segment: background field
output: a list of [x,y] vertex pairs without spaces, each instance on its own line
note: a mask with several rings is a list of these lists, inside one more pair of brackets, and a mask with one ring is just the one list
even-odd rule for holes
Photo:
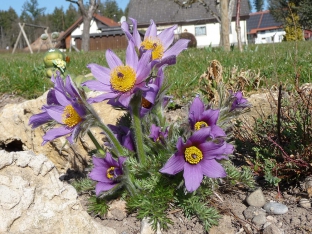
[[[262,86],[271,86],[281,81],[289,88],[292,88],[295,74],[300,74],[300,83],[311,82],[312,54],[312,41],[304,42],[285,42],[277,44],[255,45],[245,46],[244,50],[241,54],[235,47],[231,52],[225,52],[219,48],[189,49],[180,54],[177,60],[177,65],[166,68],[166,76],[168,80],[172,85],[168,93],[177,98],[184,96],[194,96],[200,89],[198,82],[200,76],[206,69],[210,61],[216,59],[223,65],[223,77],[226,81],[231,75],[231,71],[234,66],[239,70],[249,70],[257,72],[259,71],[262,78]],[[44,52],[36,53],[32,54],[19,52],[12,55],[9,51],[1,51],[0,56],[0,94],[5,93],[11,93],[29,99],[35,98],[39,96],[51,86],[51,82],[45,75],[43,60]],[[85,53],[67,52],[65,55],[70,57],[70,62],[66,70],[73,75],[84,75],[90,73],[86,66],[88,63],[97,63],[107,67],[105,56],[105,51],[89,52]],[[113,51],[123,59],[125,55],[125,51]]]

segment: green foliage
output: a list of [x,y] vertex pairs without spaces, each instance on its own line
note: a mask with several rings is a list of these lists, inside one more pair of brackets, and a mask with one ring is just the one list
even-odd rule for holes
[[84,179],[76,180],[73,182],[72,181],[72,186],[76,189],[78,193],[83,192],[87,192],[94,189],[94,181],[91,180],[87,178],[82,178]]
[[90,196],[88,202],[88,212],[92,214],[97,215],[103,216],[107,214],[109,207],[106,200],[102,198],[99,198],[93,195],[94,196]]
[[194,216],[192,215],[196,215],[203,224],[204,227],[207,232],[212,226],[217,225],[218,225],[218,221],[221,217],[217,210],[213,207],[209,207],[207,206],[207,202],[202,199],[198,196],[191,196],[189,197],[179,201],[180,206],[184,211],[187,218]]

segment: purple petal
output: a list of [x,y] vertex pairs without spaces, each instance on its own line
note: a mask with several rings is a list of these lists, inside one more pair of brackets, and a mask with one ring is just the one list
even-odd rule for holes
[[105,67],[101,66],[97,64],[88,64],[88,66],[87,66],[90,70],[93,75],[97,80],[106,85],[110,85],[110,74],[111,70]]
[[48,92],[47,97],[47,104],[50,105],[60,105],[60,104],[57,100],[55,95],[55,91],[56,90],[52,89]]
[[207,123],[209,125],[207,126],[212,126],[217,124],[217,121],[219,116],[219,112],[221,111],[218,110],[209,109],[207,110],[203,112],[202,112],[201,116],[199,120],[201,120]]
[[73,144],[75,139],[77,138],[81,130],[81,125],[80,123],[76,125],[72,130],[72,131],[71,135],[66,138],[70,143],[71,144]]
[[66,106],[71,104],[65,92],[62,92],[58,90],[55,90],[55,95],[57,100],[60,104],[61,105],[65,107]]
[[187,46],[189,42],[189,40],[185,39],[181,39],[179,40],[171,47],[166,51],[164,53],[163,57],[167,57],[173,55],[177,56],[180,52],[188,48],[187,47]]
[[110,153],[106,153],[105,161],[109,167],[119,167],[119,166],[118,162],[114,159],[113,158],[111,154]]
[[213,138],[220,137],[225,137],[226,135],[226,133],[222,130],[224,129],[222,129],[218,126],[217,125],[213,125],[212,127],[211,125],[211,134]]
[[107,178],[107,172],[108,168],[106,167],[94,167],[90,173],[89,176],[91,179],[96,181],[108,183],[112,183],[113,181]]
[[106,158],[102,158],[93,156],[92,159],[92,160],[94,167],[105,167],[109,168],[109,167],[104,159]]
[[118,66],[123,65],[122,61],[119,58],[116,54],[109,49],[106,52],[106,60],[111,70],[112,69],[113,69]]
[[30,117],[29,122],[28,124],[31,125],[32,128],[36,128],[41,125],[53,120],[53,118],[48,115],[48,113],[46,111],[38,114],[36,114]]
[[119,156],[118,159],[118,163],[120,167],[124,164],[123,163],[127,160],[127,157],[125,157]]
[[192,145],[198,145],[203,143],[206,142],[207,138],[209,137],[211,133],[211,128],[209,127],[205,127],[207,128],[202,128],[199,130],[193,133],[193,134],[188,140],[186,144],[187,146]]
[[160,127],[158,127],[154,124],[151,125],[150,134],[149,136],[151,139],[152,137],[155,143],[156,141],[159,136],[160,131]]
[[190,163],[185,163],[184,167],[184,171],[183,175],[185,182],[186,189],[190,192],[196,191],[199,186],[203,178],[203,174],[201,169],[201,165],[200,164],[194,165],[188,164]]
[[113,188],[116,184],[112,183],[111,184],[109,183],[98,182],[96,185],[95,189],[96,195],[97,196],[99,196],[101,192],[106,191],[107,191]]
[[200,116],[204,111],[204,104],[199,97],[195,97],[190,107],[189,114],[189,119],[190,121],[192,126],[194,126],[197,121],[198,121]]
[[46,107],[46,110],[50,117],[57,121],[58,123],[63,124],[63,119],[64,107],[60,106],[50,106]]
[[118,95],[118,93],[105,93],[93,98],[89,98],[88,101],[88,103],[96,103],[101,102],[107,99],[116,98]]
[[147,78],[151,71],[151,64],[149,62],[151,58],[151,50],[147,51],[143,54],[138,63],[138,66],[136,72],[137,76],[137,80],[136,83],[140,83]]
[[219,164],[216,160],[212,159],[211,160],[207,159],[204,158],[200,163],[203,174],[210,178],[219,178],[226,177],[227,174],[226,174],[225,170],[220,163]]
[[63,127],[59,127],[59,128],[50,129],[43,137],[43,141],[44,140],[42,144],[43,145],[49,141],[51,141],[57,138],[68,134],[71,133],[72,130],[68,128]]
[[157,35],[157,28],[153,20],[151,20],[151,23],[147,30],[145,34],[144,39],[147,39],[149,37],[156,37]]
[[124,107],[128,107],[131,99],[133,95],[131,95],[128,91],[127,93],[123,93],[122,96],[121,94],[118,100]]
[[160,39],[165,50],[171,45],[174,39],[174,31],[177,27],[177,25],[174,25],[174,26],[167,28],[161,32],[158,36],[159,40]]
[[78,91],[75,86],[70,76],[68,74],[65,81],[65,88],[68,93],[71,97],[78,97],[80,96]]
[[226,149],[226,145],[225,143],[221,144],[217,144],[213,142],[206,142],[198,146],[198,147],[202,152],[204,154],[204,158],[209,159],[215,158],[215,157],[219,155],[223,155]]
[[141,37],[137,29],[137,21],[135,19],[131,18],[129,18],[133,23],[133,40],[136,47],[139,48],[141,44],[142,40],[141,42]]
[[174,155],[170,157],[166,163],[159,171],[159,172],[168,174],[173,175],[178,173],[183,170],[183,169],[185,162],[184,157],[181,155]]
[[129,42],[128,45],[126,52],[126,64],[130,66],[135,69],[137,68],[138,64],[138,58],[137,54],[133,45],[133,43]]
[[83,83],[82,82],[82,86],[85,86],[94,91],[109,91],[111,90],[111,86],[104,84],[103,83],[96,80],[89,80],[91,81],[87,81]]

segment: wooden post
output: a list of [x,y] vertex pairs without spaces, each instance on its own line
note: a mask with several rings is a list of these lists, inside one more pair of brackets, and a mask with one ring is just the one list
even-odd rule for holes
[[21,30],[18,36],[16,43],[12,52],[12,54],[14,53],[16,48],[21,36],[22,33],[25,39],[31,54],[33,54],[33,52],[28,40],[27,36],[24,30],[25,23],[22,24],[22,26],[19,22],[18,24]]

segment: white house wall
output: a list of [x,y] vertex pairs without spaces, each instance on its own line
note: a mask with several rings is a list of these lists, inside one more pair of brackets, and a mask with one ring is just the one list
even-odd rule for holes
[[286,33],[285,31],[277,30],[267,30],[265,31],[259,31],[257,34],[257,38],[255,38],[255,44],[276,43],[280,42],[282,41],[284,36]]
[[[220,24],[218,23],[209,23],[211,24],[196,25],[196,26],[206,26],[206,35],[195,36],[197,41],[197,47],[207,47],[211,45],[211,46],[216,47],[214,46],[219,46],[220,40]],[[243,44],[247,42],[246,21],[240,21],[241,33],[241,40]],[[237,34],[235,28],[235,22],[231,22],[230,44],[237,44]],[[178,31],[182,33],[186,31],[195,35],[195,29],[195,25],[183,25],[179,27]]]
[[[77,28],[72,31],[71,36],[72,36],[71,38],[71,42],[74,46],[75,44],[75,42],[73,36],[81,36],[83,31],[83,25],[85,24],[81,23]],[[98,29],[96,22],[93,18],[90,23],[90,34],[97,33],[101,33],[101,30]]]

